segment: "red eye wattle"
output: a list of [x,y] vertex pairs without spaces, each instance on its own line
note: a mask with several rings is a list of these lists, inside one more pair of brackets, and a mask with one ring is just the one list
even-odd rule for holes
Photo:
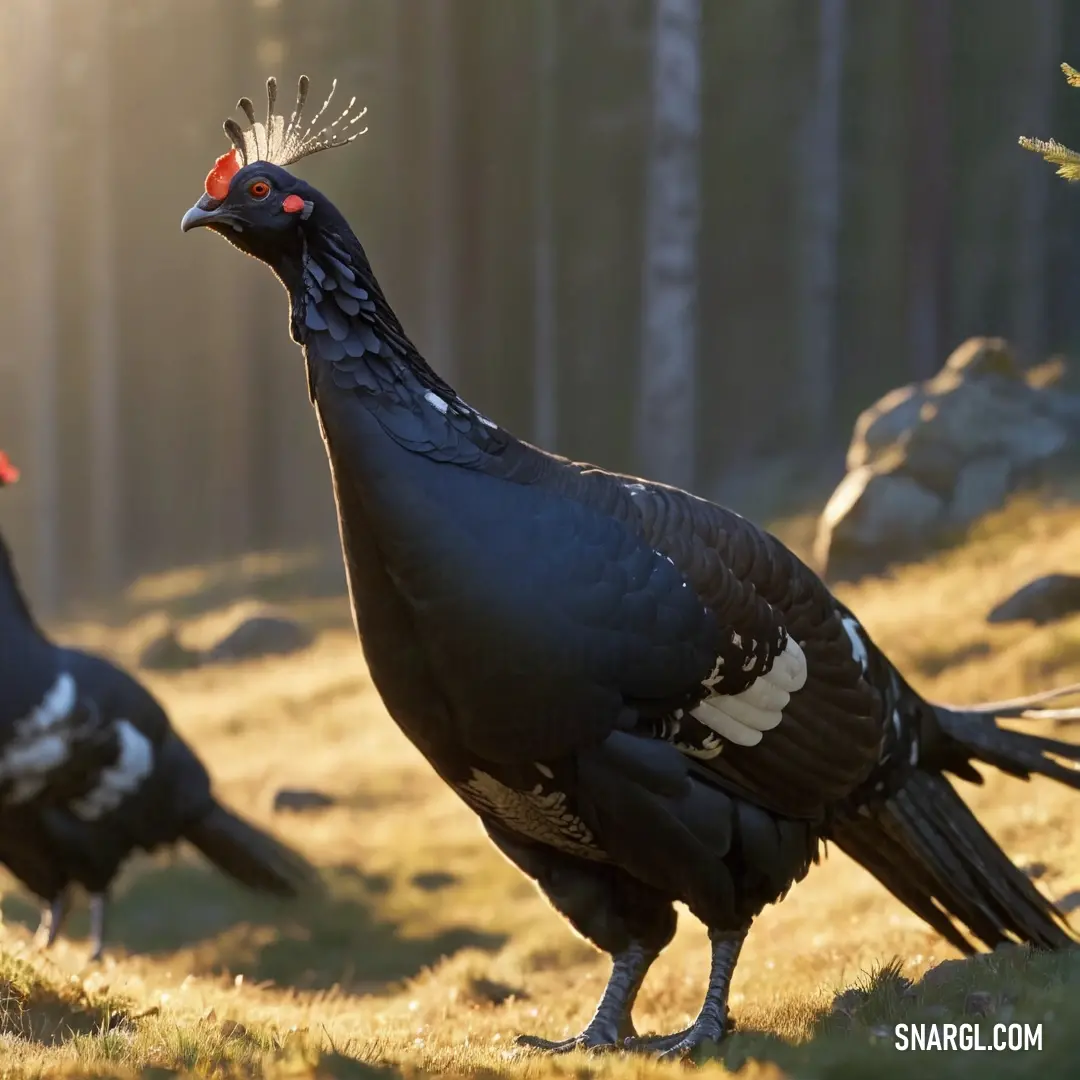
[[18,469],[12,464],[6,454],[0,450],[0,486],[17,483],[20,474]]
[[248,188],[249,194],[255,198],[262,199],[266,197],[270,192],[270,186],[265,180],[256,180]]

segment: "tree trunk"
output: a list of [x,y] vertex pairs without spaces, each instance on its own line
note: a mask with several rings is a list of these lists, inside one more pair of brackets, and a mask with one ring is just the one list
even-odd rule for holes
[[910,157],[908,287],[908,344],[912,376],[918,380],[932,376],[944,360],[947,308],[949,241],[948,189],[949,169],[949,85],[950,63],[949,32],[950,0],[912,0],[914,46],[910,77],[912,81],[912,109],[909,133]]
[[[255,267],[246,260],[237,261],[224,244],[213,245],[209,296],[204,303],[208,322],[214,329],[214,354],[212,361],[202,374],[213,382],[203,384],[213,454],[221,466],[211,474],[208,506],[215,534],[211,553],[216,557],[232,556],[246,551],[252,542],[257,469],[254,450],[255,418],[267,406],[265,381],[255,371],[255,349],[248,323],[256,321],[252,288]],[[210,72],[229,72],[225,84],[240,74],[259,110],[265,110],[265,77],[280,64],[282,48],[276,24],[277,8],[256,9],[227,0],[186,0],[189,12],[205,12],[206,25],[214,25],[218,62],[209,64]],[[256,57],[271,70],[260,74],[236,62],[237,54],[245,55],[240,43],[254,44]],[[284,103],[289,101],[289,88],[283,88]],[[228,105],[229,95],[222,93],[221,98]]]
[[534,254],[534,320],[535,324],[533,438],[541,447],[556,450],[558,434],[558,404],[556,272],[554,137],[557,85],[557,9],[552,0],[536,0],[536,89],[537,119],[535,135]]
[[798,201],[796,306],[798,406],[805,433],[814,444],[826,438],[834,416],[836,381],[837,305],[841,201],[841,110],[845,41],[845,0],[819,0],[815,82],[798,137],[798,166],[795,171],[796,197]]
[[[1031,363],[1043,360],[1047,347],[1048,298],[1047,283],[1049,239],[1048,230],[1048,210],[1050,186],[1054,179],[1049,169],[1032,167],[1043,162],[1023,160],[1017,218],[1018,233],[1013,261],[1012,316],[1013,335],[1022,362]],[[1030,0],[1031,40],[1024,71],[1024,93],[1016,131],[1044,132],[1052,129],[1053,93],[1059,79],[1057,67],[1061,15],[1060,0]]]
[[695,460],[695,380],[697,325],[698,244],[701,216],[700,167],[701,110],[701,0],[655,0],[652,49],[652,125],[647,153],[643,295],[644,318],[639,386],[637,447],[641,470],[651,478],[687,487],[693,485]]
[[449,0],[428,0],[426,24],[426,59],[424,79],[429,90],[428,109],[428,149],[426,206],[427,212],[425,304],[426,354],[439,374],[452,384],[458,376],[455,275],[459,264],[458,239],[456,224],[458,211],[456,146],[458,119],[454,27],[454,12]]
[[13,252],[18,252],[18,272],[11,276],[9,287],[16,293],[14,311],[25,404],[24,474],[31,514],[29,572],[26,576],[37,612],[45,617],[57,611],[62,591],[60,549],[60,488],[57,411],[57,330],[55,324],[56,281],[53,225],[56,119],[53,107],[54,18],[52,0],[24,0],[14,12],[8,0],[6,54],[16,74],[7,112],[12,128],[8,145],[24,149],[8,156],[9,206],[19,208],[9,215]]
[[85,254],[87,262],[83,276],[88,292],[89,320],[87,348],[91,391],[90,411],[91,463],[90,537],[92,586],[96,596],[108,595],[121,584],[123,560],[121,518],[122,455],[120,441],[119,386],[119,340],[117,320],[115,230],[113,179],[112,101],[110,3],[98,4],[85,20],[89,30],[85,46],[91,68],[89,104],[93,111],[91,149],[92,159],[87,162],[86,177],[89,188],[87,202],[94,209],[87,217],[89,232]]

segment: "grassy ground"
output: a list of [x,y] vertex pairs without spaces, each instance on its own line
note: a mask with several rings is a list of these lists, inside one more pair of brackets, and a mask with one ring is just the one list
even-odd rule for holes
[[[14,887],[5,890],[0,948],[0,1075],[120,1075],[149,1069],[212,1076],[355,1076],[412,1074],[574,1078],[677,1075],[679,1067],[620,1057],[541,1059],[512,1049],[516,1031],[569,1035],[589,1017],[607,968],[489,846],[473,816],[440,785],[384,713],[365,673],[334,574],[296,609],[322,629],[317,646],[298,657],[147,678],[182,730],[204,754],[226,799],[299,846],[323,867],[327,896],[291,907],[250,899],[185,853],[133,863],[118,885],[109,956],[99,965],[86,964],[85,917],[73,920],[73,938],[44,957],[29,944],[36,910]],[[941,967],[956,954],[843,856],[835,851],[786,901],[762,914],[743,953],[731,996],[738,1032],[704,1066],[706,1073],[738,1069],[752,1078],[938,1075],[1069,1076],[1080,1053],[1080,958],[1031,956],[1020,948]],[[1037,573],[1080,569],[1080,511],[1027,500],[979,528],[960,549],[842,592],[872,632],[922,690],[942,700],[988,699],[1080,678],[1080,617],[1041,630],[987,626],[982,618],[993,602]],[[182,615],[187,636],[207,641],[251,594],[288,596],[308,570],[254,558],[236,566],[177,574],[142,584],[110,621],[63,627],[66,639],[99,647],[129,662],[163,612]],[[983,789],[962,788],[992,831],[1047,892],[1068,907],[1080,906],[1080,800],[1048,783],[1023,784],[993,776]],[[637,1011],[638,1030],[673,1030],[696,1013],[708,962],[703,930],[685,915],[678,936],[647,980]],[[893,1045],[894,1022],[980,1020],[985,1042],[997,1022],[1042,1023],[1042,1050],[1017,1053],[900,1053]],[[305,815],[270,813],[272,794],[281,785],[318,788],[340,798],[338,806]],[[793,522],[785,531],[797,543],[806,534]]]

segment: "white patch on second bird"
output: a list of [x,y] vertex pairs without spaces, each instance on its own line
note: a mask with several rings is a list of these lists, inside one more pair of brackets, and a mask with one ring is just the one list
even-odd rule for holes
[[149,740],[127,720],[118,720],[115,725],[120,747],[116,763],[103,769],[97,786],[81,798],[72,802],[71,808],[80,817],[86,820],[95,820],[120,805],[124,798],[135,791],[151,772],[153,767],[153,749]]
[[853,656],[865,674],[868,670],[869,654],[858,623],[853,617],[845,616],[842,620],[842,624],[851,642]]
[[440,413],[444,415],[448,412],[449,406],[446,401],[432,391],[428,391],[424,395],[425,400]]
[[[806,658],[800,645],[789,635],[784,652],[775,657],[770,672],[756,679],[746,690],[734,695],[712,694],[690,711],[693,716],[725,739],[738,745],[753,746],[760,742],[764,732],[778,726],[792,694],[805,684],[807,676]],[[711,687],[719,679],[719,662],[704,685]]]
[[0,759],[0,781],[10,781],[13,786],[9,796],[13,803],[23,802],[39,792],[44,784],[44,777],[63,762],[69,753],[70,734],[57,729],[70,714],[77,700],[77,689],[74,679],[66,672],[62,672],[46,693],[40,704],[28,715],[14,724],[14,737]]

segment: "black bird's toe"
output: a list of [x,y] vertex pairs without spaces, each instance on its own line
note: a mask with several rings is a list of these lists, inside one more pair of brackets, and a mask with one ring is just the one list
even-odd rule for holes
[[514,1042],[517,1046],[551,1054],[563,1054],[580,1050],[595,1053],[611,1052],[619,1048],[619,1033],[612,1025],[600,1024],[591,1024],[578,1035],[571,1038],[559,1041],[548,1040],[537,1036],[523,1034],[518,1036]]
[[629,1038],[624,1041],[622,1048],[628,1052],[655,1055],[660,1060],[682,1060],[707,1043],[720,1043],[728,1032],[728,1025],[714,1017],[699,1019],[693,1026],[671,1034]]
[[34,937],[35,946],[42,949],[48,949],[53,946],[66,921],[70,905],[70,897],[68,891],[64,890],[48,905],[43,906],[40,921]]

